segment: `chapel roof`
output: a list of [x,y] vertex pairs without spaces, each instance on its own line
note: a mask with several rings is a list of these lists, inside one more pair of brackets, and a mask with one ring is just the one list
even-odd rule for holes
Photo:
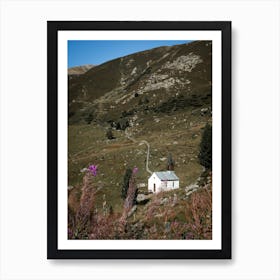
[[169,180],[173,181],[175,180],[179,180],[179,179],[176,175],[174,171],[162,171],[160,172],[154,172],[159,178],[161,180]]

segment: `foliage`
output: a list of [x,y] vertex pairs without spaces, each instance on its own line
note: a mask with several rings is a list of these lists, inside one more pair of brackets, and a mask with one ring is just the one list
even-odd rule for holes
[[81,196],[79,208],[75,214],[69,211],[68,214],[70,217],[68,215],[68,235],[70,239],[84,239],[88,238],[88,234],[90,227],[90,223],[92,212],[93,203],[94,203],[95,192],[89,181],[90,181],[90,172],[87,172],[84,177],[83,180],[82,194]]
[[114,136],[111,128],[109,128],[106,133],[106,137],[110,140],[114,139],[115,137]]
[[129,186],[127,191],[127,195],[124,204],[124,208],[127,213],[133,206],[136,202],[137,190],[136,182],[135,173],[133,173],[130,178],[129,182]]
[[97,174],[97,165],[90,165],[87,170],[83,178],[82,194],[81,195],[79,207],[76,211],[68,206],[68,239],[114,239],[116,234],[114,226],[116,218],[113,212],[112,205],[106,206],[106,200],[104,203],[103,211],[99,213],[95,207],[95,197],[100,188],[94,186],[92,180]]
[[123,199],[126,199],[127,193],[129,186],[129,182],[132,175],[132,169],[128,168],[127,168],[124,176],[123,183],[122,187],[121,196]]
[[167,159],[167,170],[174,170],[175,162],[172,157],[172,156],[170,152]]
[[129,128],[129,122],[127,118],[122,118],[117,122],[116,123],[116,129],[119,130],[125,130],[128,126]]
[[200,164],[206,168],[207,169],[212,169],[212,126],[211,126],[208,124],[207,123],[204,129],[200,144],[200,149],[198,157],[199,159]]
[[208,172],[207,181],[208,183],[193,193],[186,199],[183,194],[185,190],[180,190],[173,192],[164,192],[154,195],[150,202],[143,208],[137,207],[136,215],[130,216],[129,212],[132,208],[134,204],[134,199],[137,194],[136,176],[137,168],[132,171],[126,198],[123,204],[123,209],[122,213],[114,213],[112,207],[107,204],[106,200],[103,201],[103,209],[97,209],[95,197],[98,188],[94,187],[91,180],[91,172],[87,172],[84,179],[80,204],[77,210],[68,207],[68,239],[152,239],[156,240],[163,239],[181,239],[208,240],[212,239],[212,177],[211,172]]
[[84,119],[88,125],[89,124],[93,121],[93,115],[94,114],[90,113],[86,115]]
[[189,223],[188,224],[186,233],[189,239],[211,239],[212,233],[212,192],[206,188],[204,192],[196,192],[191,195],[191,199],[189,207],[186,211],[186,218]]

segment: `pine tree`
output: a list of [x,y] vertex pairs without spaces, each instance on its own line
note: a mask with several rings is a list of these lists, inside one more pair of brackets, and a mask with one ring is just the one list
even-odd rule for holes
[[203,132],[200,145],[200,149],[198,157],[199,159],[200,164],[206,168],[207,169],[212,169],[212,126],[211,126],[208,124],[206,124],[206,125]]
[[171,153],[169,153],[167,161],[167,170],[174,170],[175,162],[172,157]]

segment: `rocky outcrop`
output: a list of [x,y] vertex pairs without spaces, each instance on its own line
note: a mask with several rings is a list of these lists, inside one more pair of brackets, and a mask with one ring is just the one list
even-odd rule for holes
[[163,68],[165,69],[180,70],[188,72],[190,72],[195,68],[197,64],[202,63],[203,61],[200,56],[191,52],[191,53],[177,57],[174,61],[170,62],[169,61],[164,64]]

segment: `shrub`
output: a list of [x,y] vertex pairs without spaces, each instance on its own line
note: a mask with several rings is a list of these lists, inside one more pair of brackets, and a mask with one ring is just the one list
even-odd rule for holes
[[129,181],[129,186],[128,186],[126,198],[124,203],[124,207],[127,212],[136,204],[137,188],[136,184],[136,180],[134,174],[132,174]]
[[124,118],[121,118],[116,124],[116,129],[119,130],[125,130],[128,126],[129,128],[129,123],[128,119]]
[[186,217],[187,221],[189,217],[188,230],[187,228],[186,234],[189,239],[212,239],[212,192],[208,189],[204,189],[204,191],[196,192],[191,195],[190,207],[189,212],[190,210],[189,216]]
[[82,195],[81,193],[80,203],[78,209],[75,214],[74,210],[68,207],[68,239],[87,239],[91,230],[91,221],[93,217],[93,209],[95,197],[96,192],[100,189],[94,187],[91,181],[93,177],[97,175],[97,165],[90,165],[87,170],[83,178]]
[[169,153],[167,161],[167,170],[174,170],[175,162],[173,159],[171,154]]
[[111,128],[109,128],[106,133],[106,137],[110,140],[115,139],[115,137],[114,136]]
[[127,195],[127,191],[129,187],[129,183],[132,173],[132,169],[128,168],[127,168],[125,173],[122,187],[121,197],[124,199],[125,199]]
[[199,159],[200,164],[206,168],[207,169],[212,169],[212,126],[211,126],[208,124],[206,124],[205,128],[204,128],[200,144],[200,148],[198,157]]
[[95,196],[95,192],[93,187],[91,186],[90,181],[90,173],[86,173],[83,179],[82,196],[81,194],[80,204],[77,212],[75,216],[75,219],[74,224],[72,221],[72,230],[69,232],[72,234],[72,238],[75,239],[83,239],[88,238],[88,236],[90,229],[90,223],[92,212],[93,205]]
[[87,124],[90,124],[93,120],[93,115],[94,114],[90,113],[89,114],[85,116],[84,120],[85,120]]

